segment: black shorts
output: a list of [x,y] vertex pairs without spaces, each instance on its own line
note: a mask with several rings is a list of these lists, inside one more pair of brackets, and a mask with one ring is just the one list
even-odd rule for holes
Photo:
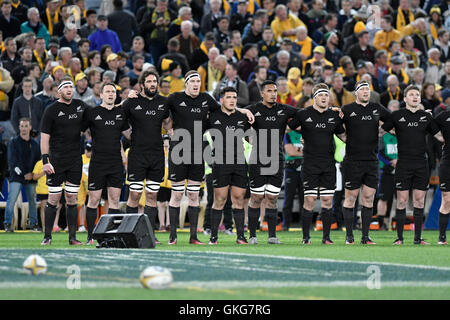
[[393,198],[395,194],[395,178],[394,174],[390,174],[383,171],[381,171],[380,181],[379,186],[378,193],[378,197],[380,200],[387,201],[391,201]]
[[82,159],[80,155],[79,157],[70,162],[64,163],[57,163],[59,162],[52,163],[53,167],[54,167],[55,173],[47,176],[47,185],[50,187],[60,187],[64,182],[79,186],[81,182],[82,172]]
[[250,188],[259,188],[265,185],[271,185],[280,188],[282,184],[283,180],[284,170],[284,161],[280,159],[278,168],[276,168],[276,173],[271,175],[263,175],[262,169],[266,169],[259,164],[249,164],[249,172]]
[[199,182],[203,181],[205,174],[205,166],[203,161],[201,164],[188,164],[180,163],[182,164],[177,164],[172,161],[172,158],[169,153],[169,180],[174,182],[178,182],[186,180],[190,180],[194,181]]
[[171,189],[169,188],[164,187],[160,187],[160,188],[157,195],[157,201],[160,202],[166,202],[170,201],[171,193]]
[[395,185],[396,189],[400,191],[404,191],[412,189],[415,189],[424,191],[428,190],[430,175],[428,165],[428,161],[418,161],[414,162],[406,160],[398,160],[397,162],[395,174]]
[[327,163],[323,163],[311,161],[305,161],[302,167],[302,175],[304,191],[306,192],[309,190],[318,190],[316,189],[324,190],[328,193],[333,193],[336,188],[336,167],[333,162]]
[[450,192],[450,163],[444,161],[440,163],[439,170],[439,186],[442,192]]
[[228,186],[235,186],[241,188],[247,188],[248,183],[247,168],[247,164],[239,165],[213,165],[212,169],[213,185],[214,188],[220,188]]
[[359,189],[363,185],[375,189],[378,187],[379,165],[378,161],[364,161],[344,160],[343,163],[342,168],[344,180],[344,185],[345,189],[352,190]]
[[124,174],[124,168],[122,163],[120,160],[113,164],[111,162],[107,163],[94,160],[91,160],[89,167],[88,184],[88,190],[91,191],[101,190],[108,187],[112,187],[121,189],[123,187],[125,175]]
[[140,153],[131,149],[130,150],[128,156],[128,163],[127,167],[128,177],[128,181],[133,182],[142,182],[145,180],[156,182],[162,182],[164,178],[165,162],[164,153],[156,154]]
[[37,197],[38,201],[48,200],[48,194],[37,194]]

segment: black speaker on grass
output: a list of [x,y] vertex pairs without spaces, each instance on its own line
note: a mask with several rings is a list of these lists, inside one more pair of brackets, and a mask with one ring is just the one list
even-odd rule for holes
[[144,214],[106,214],[101,216],[93,232],[93,238],[98,241],[97,247],[102,248],[155,248],[155,237],[148,217]]

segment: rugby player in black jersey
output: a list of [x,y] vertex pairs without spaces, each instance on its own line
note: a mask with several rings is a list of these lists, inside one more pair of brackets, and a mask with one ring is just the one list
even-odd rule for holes
[[92,234],[97,216],[97,210],[101,197],[103,188],[107,188],[109,209],[107,213],[119,213],[119,201],[124,178],[124,168],[121,153],[121,138],[122,134],[129,138],[130,133],[130,129],[122,107],[116,107],[114,103],[116,99],[116,88],[114,83],[103,83],[101,93],[102,102],[100,106],[86,109],[83,116],[83,123],[82,132],[89,128],[93,139],[92,154],[89,167],[88,182],[89,198],[86,210],[87,234],[87,244],[91,246],[94,242]]
[[278,215],[277,208],[277,199],[280,191],[283,178],[284,163],[283,152],[283,139],[288,121],[292,119],[295,114],[298,110],[288,105],[280,104],[276,102],[277,94],[277,87],[276,83],[270,80],[266,80],[261,85],[261,91],[262,101],[248,107],[255,117],[255,122],[251,125],[256,132],[255,140],[252,141],[252,150],[250,158],[249,172],[251,196],[248,211],[248,224],[250,235],[249,244],[258,244],[256,236],[256,230],[260,213],[261,202],[265,199],[265,215],[268,225],[268,244],[281,244],[280,240],[276,236],[276,227]]
[[214,200],[211,213],[211,236],[209,244],[214,245],[218,243],[218,230],[222,217],[223,209],[227,200],[230,187],[231,187],[231,194],[232,208],[237,234],[237,244],[244,244],[248,243],[244,235],[244,198],[248,182],[247,171],[247,166],[244,155],[243,144],[244,133],[250,126],[245,115],[235,110],[237,103],[237,92],[235,88],[231,87],[226,87],[222,90],[220,98],[221,108],[209,114],[209,131],[212,137],[213,143],[213,155],[212,173],[214,192]]
[[361,244],[377,244],[369,238],[369,230],[373,212],[373,202],[378,183],[378,160],[377,156],[378,150],[379,127],[380,121],[384,122],[389,118],[390,114],[388,110],[379,104],[369,102],[370,96],[370,84],[364,80],[356,82],[355,89],[356,101],[350,104],[343,106],[342,110],[344,123],[347,137],[345,158],[343,164],[345,194],[345,198],[343,206],[344,221],[346,229],[346,244],[354,244],[353,228],[354,220],[354,206],[361,188],[361,198],[363,207],[361,211],[362,231]]
[[64,183],[67,222],[69,233],[69,245],[83,245],[76,238],[78,212],[77,203],[77,194],[80,186],[82,171],[82,161],[80,149],[80,137],[83,115],[86,105],[80,100],[72,99],[74,91],[74,86],[70,77],[64,77],[58,86],[58,91],[61,97],[46,109],[41,120],[41,149],[43,164],[43,170],[47,176],[47,183],[49,191],[48,201],[45,210],[45,231],[44,238],[40,245],[50,245],[52,241],[51,233],[56,215],[57,205],[61,197]]
[[439,187],[441,191],[441,205],[439,211],[438,223],[439,225],[439,236],[437,244],[440,245],[447,245],[446,231],[448,224],[450,213],[450,110],[440,112],[435,118],[435,120],[440,129],[444,142],[441,159],[439,167]]
[[397,191],[396,221],[397,237],[393,244],[398,245],[403,245],[403,232],[406,216],[406,209],[409,199],[409,191],[413,189],[413,201],[414,209],[413,213],[415,229],[414,244],[425,245],[430,244],[421,239],[421,234],[424,215],[424,201],[429,182],[430,175],[428,165],[427,155],[426,136],[429,133],[442,141],[439,127],[433,118],[431,114],[420,108],[421,99],[420,94],[420,89],[414,85],[409,85],[404,92],[404,100],[406,104],[405,108],[393,112],[389,118],[382,126],[382,133],[388,132],[394,128],[398,141],[398,157],[395,174],[395,184]]
[[[168,99],[168,105],[172,117],[174,133],[171,142],[169,154],[169,178],[172,182],[172,192],[169,204],[169,217],[171,226],[169,244],[173,245],[177,243],[177,233],[176,229],[180,212],[180,203],[184,193],[186,179],[187,187],[188,207],[187,212],[190,225],[190,244],[204,244],[197,239],[197,231],[198,215],[200,210],[199,203],[199,195],[200,185],[204,175],[203,144],[203,133],[206,128],[208,114],[219,109],[219,105],[208,93],[200,93],[201,78],[199,73],[191,70],[185,74],[185,91],[171,94]],[[236,108],[236,110],[247,115],[248,120],[250,123],[255,119],[249,110]]]
[[336,185],[336,170],[334,156],[334,133],[342,140],[345,141],[345,131],[338,113],[329,109],[329,104],[330,94],[328,86],[322,82],[313,87],[313,96],[314,102],[313,106],[304,109],[297,113],[294,120],[288,126],[295,127],[301,126],[302,137],[304,140],[304,160],[302,168],[302,173],[304,188],[304,209],[302,215],[303,244],[310,244],[310,230],[315,202],[320,196],[321,204],[321,215],[323,223],[323,235],[322,244],[334,244],[330,238],[330,232],[332,220],[332,204],[334,192]]
[[[136,98],[126,100],[122,105],[124,113],[130,124],[132,129],[131,136],[131,145],[128,157],[128,167],[127,167],[129,186],[129,196],[126,209],[126,213],[137,213],[139,200],[145,186],[145,191],[146,203],[144,208],[144,212],[149,218],[153,230],[155,229],[156,219],[158,211],[157,206],[157,195],[160,188],[160,184],[164,178],[165,163],[162,134],[161,130],[162,126],[167,130],[171,129],[171,121],[167,104],[167,98],[158,94],[159,75],[154,70],[147,70],[141,74],[138,81],[141,88],[140,94],[135,95]],[[160,242],[155,238],[157,245]]]

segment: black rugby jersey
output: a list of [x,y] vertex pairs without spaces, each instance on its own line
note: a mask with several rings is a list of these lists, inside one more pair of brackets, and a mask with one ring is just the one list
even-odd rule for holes
[[422,110],[417,110],[415,113],[405,108],[392,112],[390,119],[383,124],[382,129],[389,132],[393,127],[395,130],[398,142],[398,160],[424,160],[426,157],[426,134],[429,133],[433,135],[439,132],[439,128],[432,117],[432,115]]
[[346,154],[345,158],[351,160],[362,160],[360,161],[370,160],[377,161],[379,130],[379,122],[380,120],[384,122],[388,120],[390,113],[386,108],[379,104],[375,103],[370,103],[364,106],[355,102],[342,106],[342,111],[344,115],[342,120],[345,125],[346,133],[347,137],[346,142]]
[[120,140],[123,132],[129,128],[128,122],[126,119],[124,111],[121,107],[115,107],[110,110],[100,106],[86,109],[83,118],[83,131],[90,127],[93,142],[92,149],[92,161],[100,159],[107,161],[111,159],[117,160],[121,158],[121,145]]
[[[228,115],[220,109],[210,114],[208,129],[216,129],[221,136],[220,138],[215,137],[212,130],[210,131],[213,141],[213,154],[216,159],[221,159],[221,162],[215,162],[218,164],[245,164],[244,150],[242,138],[244,138],[244,132],[250,128],[247,116],[240,112],[236,111]],[[233,159],[232,163],[229,163],[228,159]]]
[[443,111],[437,115],[435,119],[436,123],[439,127],[445,142],[443,146],[442,155],[442,161],[446,161],[450,160],[450,111]]
[[167,98],[163,97],[158,94],[151,100],[140,95],[136,98],[128,99],[123,103],[122,107],[132,129],[131,138],[131,149],[135,151],[148,153],[149,152],[155,151],[159,153],[163,152],[163,143],[161,131],[163,121],[169,117],[169,110],[167,104]]
[[88,107],[80,100],[76,99],[72,99],[71,103],[67,104],[56,101],[47,107],[44,112],[41,122],[41,126],[40,131],[50,135],[49,148],[49,152],[51,156],[51,161],[55,161],[59,162],[70,161],[75,157],[81,155],[80,144],[80,136],[84,110]]
[[[196,124],[201,131],[197,132],[200,137],[203,134],[207,127],[207,119],[209,112],[213,112],[220,109],[220,105],[207,93],[201,93],[196,97],[194,98],[188,95],[184,92],[178,92],[171,94],[168,98],[168,106],[172,117],[174,133],[176,136],[176,129],[184,129],[188,131],[191,141],[191,153],[193,153],[195,144],[196,137],[194,135],[194,127]],[[178,143],[177,141],[171,141],[171,147]],[[200,146],[201,151],[201,142],[197,142]]]
[[[269,108],[261,102],[246,107],[253,113],[255,120],[252,126],[256,131],[257,143],[258,150],[262,149],[264,154],[266,154],[271,158],[271,148],[274,143],[278,143],[278,156],[283,159],[283,139],[288,121],[292,119],[299,110],[288,105],[276,103],[273,107]],[[260,153],[256,148],[252,148],[252,155],[254,158],[254,152],[258,152],[257,158],[259,161]],[[277,141],[271,141],[271,133],[275,133]],[[289,126],[293,129],[297,128],[296,127]],[[265,135],[268,138],[264,138],[264,133]]]
[[311,106],[298,112],[293,120],[291,121],[290,126],[296,127],[301,126],[301,133],[304,140],[304,149],[303,149],[305,161],[329,161],[334,159],[334,154],[335,148],[333,135],[343,134],[345,131],[338,113],[328,109],[324,112],[320,112]]

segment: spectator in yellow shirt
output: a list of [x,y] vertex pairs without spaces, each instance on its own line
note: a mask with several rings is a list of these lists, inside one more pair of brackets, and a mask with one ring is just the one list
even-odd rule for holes
[[167,79],[163,78],[160,80],[159,89],[159,93],[161,96],[168,97],[170,93],[170,83]]
[[184,79],[182,76],[182,72],[181,65],[177,62],[175,61],[170,64],[169,69],[169,75],[164,78],[164,79],[168,81],[170,86],[169,94],[171,94],[175,92],[179,92],[184,90],[185,86]]
[[85,225],[86,211],[86,207],[88,192],[88,176],[90,160],[92,152],[92,146],[91,142],[86,142],[85,147],[85,152],[82,156],[82,176],[77,198],[77,204],[80,208],[79,213],[79,224],[80,226],[78,232],[86,232]]
[[389,15],[384,15],[381,20],[381,26],[382,30],[377,31],[373,40],[373,44],[377,50],[388,50],[389,45],[391,41],[400,41],[402,36],[400,32],[392,27],[392,17]]
[[275,40],[280,41],[285,37],[287,37],[294,41],[296,40],[296,35],[297,33],[296,28],[300,26],[306,26],[299,18],[292,14],[289,14],[286,5],[280,4],[276,6],[275,12],[276,16],[272,22],[271,27],[274,33]]

